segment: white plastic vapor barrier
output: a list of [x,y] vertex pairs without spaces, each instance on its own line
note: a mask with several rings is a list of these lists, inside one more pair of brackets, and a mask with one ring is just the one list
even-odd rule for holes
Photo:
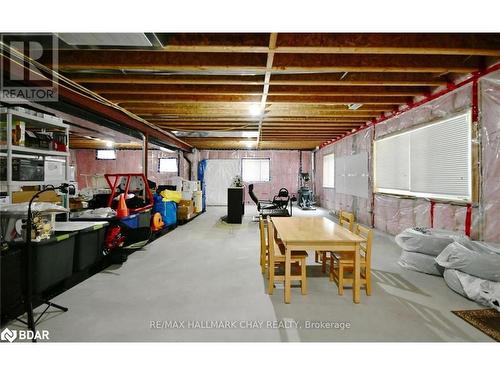
[[231,186],[233,180],[236,175],[241,175],[240,159],[209,159],[207,163],[205,174],[206,196],[206,205],[227,205],[227,188]]
[[369,173],[368,168],[368,156],[366,152],[362,152],[357,154],[337,157],[335,160],[335,188],[337,193],[348,194],[359,197],[368,198]]

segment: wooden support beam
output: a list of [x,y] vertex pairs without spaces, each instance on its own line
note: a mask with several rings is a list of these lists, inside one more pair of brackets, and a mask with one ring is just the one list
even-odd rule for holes
[[261,112],[258,130],[257,144],[257,148],[259,148],[260,140],[261,142],[264,111],[266,107],[267,98],[269,90],[269,83],[271,79],[271,70],[273,65],[274,55],[274,50],[276,46],[277,38],[278,33],[271,33],[269,43],[269,49],[267,57],[266,66],[266,71],[264,79],[264,85],[262,97],[260,106]]

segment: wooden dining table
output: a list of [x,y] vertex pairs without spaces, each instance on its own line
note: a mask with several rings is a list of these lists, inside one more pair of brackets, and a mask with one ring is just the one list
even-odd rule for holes
[[272,221],[276,231],[277,236],[281,239],[285,246],[285,280],[284,299],[285,303],[290,303],[291,295],[291,250],[319,251],[354,252],[354,262],[353,303],[360,303],[360,243],[365,242],[365,239],[357,235],[340,225],[325,217],[273,217]]

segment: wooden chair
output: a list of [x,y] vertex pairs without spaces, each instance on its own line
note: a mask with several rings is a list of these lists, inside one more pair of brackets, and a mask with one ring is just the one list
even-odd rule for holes
[[266,227],[267,220],[265,221],[262,216],[261,214],[259,217],[260,243],[260,263],[262,274],[264,274],[267,266],[268,248],[268,241],[266,231]]
[[[283,244],[276,242],[274,226],[268,217],[267,220],[267,226],[268,242],[269,246],[268,251],[268,261],[269,277],[268,294],[273,294],[275,281],[280,281],[284,282],[284,275],[276,275],[275,268],[278,266],[284,266],[285,260],[285,248]],[[292,269],[291,281],[300,281],[301,285],[301,293],[305,295],[307,292],[306,263],[308,255],[306,251],[292,251],[291,255]],[[296,267],[293,267],[294,264],[298,265],[298,272],[294,272]]]
[[[268,255],[269,247],[267,231],[267,219],[264,219],[261,214],[259,217],[260,246],[260,262],[262,274],[264,274],[267,267]],[[278,244],[282,244],[281,239],[275,239]]]
[[[354,266],[354,255],[351,253],[335,253],[334,251],[330,253],[330,281],[335,281],[338,286],[338,291],[339,295],[343,295],[344,284],[352,285],[353,281],[353,275],[349,279],[345,276],[347,271],[353,272]],[[361,285],[365,285],[366,293],[369,297],[371,294],[371,255],[372,249],[373,231],[358,224],[355,226],[355,233],[361,237],[365,238],[367,241],[360,244],[360,258],[361,262],[360,267],[361,276],[360,279]]]
[[[342,210],[340,210],[339,213],[339,224],[343,226],[345,228],[352,232],[355,224],[355,218],[353,213]],[[330,252],[326,251],[321,252],[317,251],[315,254],[315,257],[319,257],[320,254],[321,256],[322,273],[326,273],[326,265],[329,259],[327,255]]]

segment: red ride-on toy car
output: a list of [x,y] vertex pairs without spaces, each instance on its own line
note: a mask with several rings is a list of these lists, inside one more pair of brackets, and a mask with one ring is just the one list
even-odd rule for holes
[[115,174],[105,174],[105,178],[111,190],[107,205],[113,209],[117,209],[119,204],[120,198],[123,195],[128,210],[128,215],[124,216],[117,216],[110,224],[105,241],[106,251],[112,254],[117,248],[134,249],[143,247],[151,238],[153,224],[152,219],[153,196],[149,188],[147,179],[143,173],[117,173]]

